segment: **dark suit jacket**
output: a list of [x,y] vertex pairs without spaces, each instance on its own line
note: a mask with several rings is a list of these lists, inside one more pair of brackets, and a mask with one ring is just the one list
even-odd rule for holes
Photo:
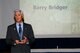
[[34,40],[35,39],[34,36],[33,30],[31,25],[29,24],[23,23],[23,36],[26,36],[28,38],[29,42],[29,44],[23,44],[25,45],[18,44],[14,45],[15,41],[16,40],[20,40],[18,32],[17,33],[16,23],[13,24],[8,26],[7,31],[6,40],[7,44],[10,44],[11,46],[11,53],[30,53],[30,45]]

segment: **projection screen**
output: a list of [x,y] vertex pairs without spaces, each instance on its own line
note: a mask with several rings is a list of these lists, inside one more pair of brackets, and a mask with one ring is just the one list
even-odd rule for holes
[[33,28],[34,32],[36,38],[54,38],[56,37],[58,38],[69,37],[67,38],[71,37],[69,38],[76,37],[80,37],[80,0],[20,0],[20,9],[24,12],[24,16],[25,22],[31,24]]

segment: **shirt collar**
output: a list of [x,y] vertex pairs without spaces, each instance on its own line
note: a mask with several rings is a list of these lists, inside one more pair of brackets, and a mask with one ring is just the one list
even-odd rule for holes
[[23,22],[19,23],[17,21],[16,25],[22,24],[20,25],[23,26]]

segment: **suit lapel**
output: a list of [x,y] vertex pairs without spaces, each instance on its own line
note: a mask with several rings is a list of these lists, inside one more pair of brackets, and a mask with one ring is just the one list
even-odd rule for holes
[[23,36],[25,36],[25,24],[23,22]]
[[16,22],[14,25],[14,31],[17,38],[19,38],[19,36],[16,26]]
[[24,22],[23,25],[23,36],[24,36],[28,35],[26,34],[27,30],[27,28]]
[[[27,33],[27,28],[24,22],[23,24],[23,36],[26,36],[27,37],[26,31]],[[19,40],[19,36],[16,26],[16,22],[14,25],[14,28],[13,28],[16,36]]]

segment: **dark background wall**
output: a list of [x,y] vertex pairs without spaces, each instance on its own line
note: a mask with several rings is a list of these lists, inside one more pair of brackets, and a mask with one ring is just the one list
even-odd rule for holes
[[[58,48],[80,48],[80,41],[79,43],[80,39],[80,38],[36,38],[35,42],[31,45],[32,50],[33,49],[37,49],[35,48],[40,49],[45,49],[45,48],[47,49],[54,48],[52,49],[57,48],[58,45]],[[10,48],[10,46],[6,44],[5,39],[0,39],[0,50],[7,49],[5,48]]]

